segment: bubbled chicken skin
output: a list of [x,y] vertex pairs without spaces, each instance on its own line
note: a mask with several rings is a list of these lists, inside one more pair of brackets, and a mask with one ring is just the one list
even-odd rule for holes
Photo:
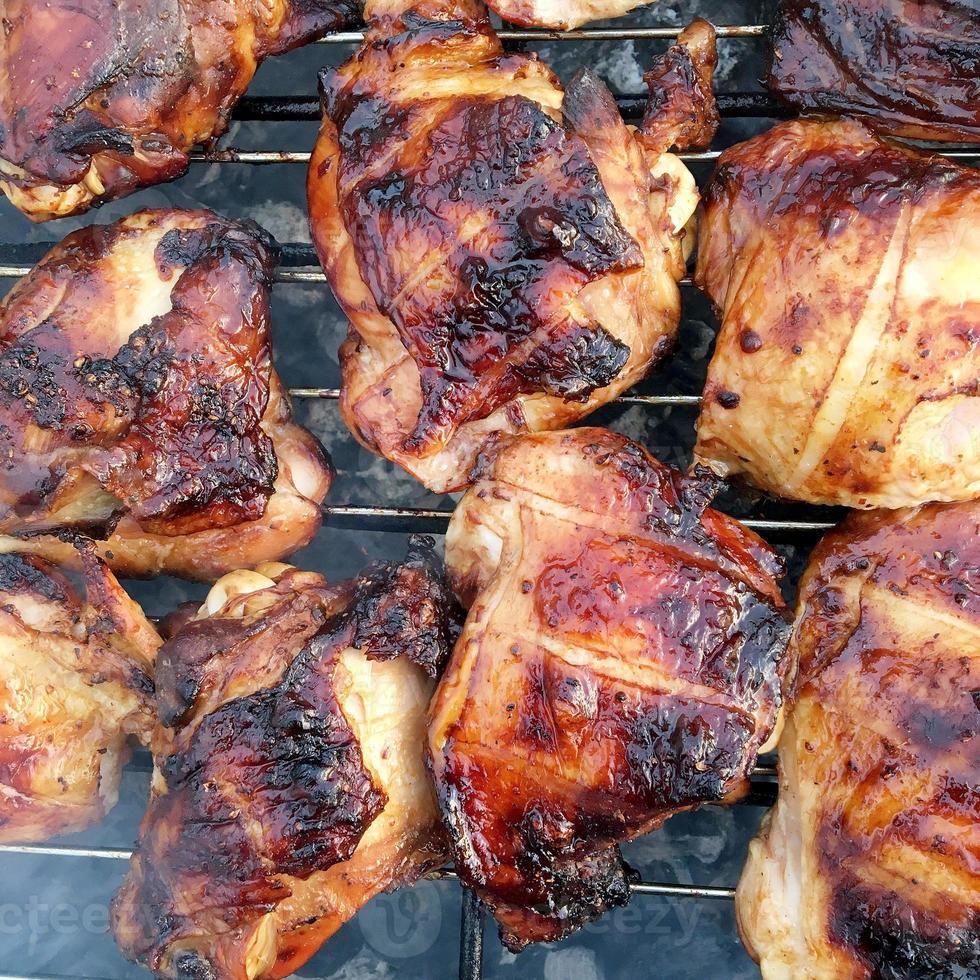
[[747,947],[761,965],[764,980],[867,980],[896,977],[958,978],[980,976],[980,736],[977,723],[980,676],[980,503],[965,502],[851,516],[819,545],[803,578],[790,655],[800,663],[779,748],[780,787],[777,804],[751,848],[737,894],[738,923]]
[[650,77],[655,112],[648,115],[640,132],[626,127],[604,83],[588,71],[578,74],[564,91],[554,74],[533,56],[505,53],[479,2],[369,2],[369,37],[351,62],[321,75],[324,121],[309,171],[309,201],[314,239],[328,279],[352,326],[340,354],[343,382],[341,409],[355,437],[440,492],[465,486],[479,449],[492,433],[558,428],[589,413],[637,381],[670,347],[676,335],[687,226],[698,200],[693,178],[669,149],[681,139],[710,140],[716,121],[710,81],[715,62],[713,29],[704,21],[694,23]]
[[230,221],[210,212],[144,211],[111,225],[93,227],[71,234],[18,283],[0,306],[0,533],[31,539],[30,546],[61,557],[72,550],[54,534],[79,530],[100,537],[99,551],[119,573],[141,575],[163,572],[212,579],[251,560],[276,560],[310,541],[320,524],[320,506],[332,476],[325,455],[313,437],[290,421],[291,408],[270,361],[269,289],[277,255],[277,246],[255,224]]
[[773,53],[768,85],[791,106],[804,111],[844,114],[864,119],[878,131],[916,139],[980,143],[980,99],[976,83],[980,58],[980,10],[973,0],[799,0],[779,0],[772,32]]
[[186,171],[192,146],[223,134],[235,104],[246,89],[260,62],[268,55],[281,53],[352,20],[359,10],[354,0],[3,0],[3,30],[0,34],[0,187],[17,207],[35,221],[79,213],[106,200],[123,196],[143,186],[173,179]]
[[376,563],[354,580],[331,586],[320,575],[277,564],[231,573],[215,585],[201,610],[162,649],[156,678],[163,730],[156,745],[152,796],[129,873],[113,905],[113,931],[124,954],[165,978],[207,977],[211,980],[264,980],[289,976],[373,895],[414,879],[445,861],[445,846],[434,793],[423,762],[425,713],[434,683],[458,632],[458,613],[428,539],[414,539],[404,562]]
[[696,458],[724,476],[741,476],[770,494],[802,501],[862,508],[907,506],[926,501],[967,499],[980,495],[980,352],[976,332],[980,314],[980,174],[943,158],[887,144],[858,122],[793,121],[725,151],[708,189],[695,278],[721,312],[722,326],[710,365],[698,426]]
[[782,562],[760,538],[706,506],[714,487],[660,465],[637,445],[604,429],[583,429],[500,439],[452,517],[445,556],[451,583],[470,613],[433,702],[428,729],[429,755],[458,873],[496,915],[504,944],[516,951],[530,942],[557,940],[629,898],[628,881],[616,844],[656,829],[671,815],[707,802],[736,799],[747,786],[747,774],[776,727],[787,663],[782,656],[788,630],[776,580]]
[[100,821],[116,803],[122,769],[129,756],[127,741],[131,735],[147,744],[155,727],[153,665],[161,640],[136,603],[128,597],[107,567],[90,552],[82,552],[70,566],[59,567],[34,554],[0,553],[0,843],[39,842],[56,835],[82,830]]

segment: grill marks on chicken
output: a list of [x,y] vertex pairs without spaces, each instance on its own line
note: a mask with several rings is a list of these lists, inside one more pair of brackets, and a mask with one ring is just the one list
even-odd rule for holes
[[187,169],[191,147],[224,133],[234,105],[246,89],[261,61],[344,25],[356,17],[359,5],[350,0],[101,0],[5,0],[0,41],[0,186],[16,206],[35,221],[77,213],[103,201],[128,194],[140,187],[176,178]]
[[164,977],[267,978],[288,976],[334,932],[377,892],[412,881],[445,858],[436,800],[423,764],[424,718],[435,675],[445,663],[460,626],[456,608],[428,539],[414,539],[404,563],[377,563],[356,580],[332,586],[318,575],[275,564],[226,576],[213,588],[199,615],[180,629],[161,651],[158,684],[163,721],[173,727],[161,735],[151,801],[129,875],[114,903],[113,930],[125,954]]
[[[262,559],[279,558],[307,542],[319,527],[319,506],[330,483],[329,465],[314,438],[290,422],[290,405],[270,362],[269,289],[278,247],[254,225],[229,221],[208,212],[145,211],[110,226],[97,226],[71,234],[19,283],[0,306],[0,532],[28,537],[69,528],[107,537],[100,549],[116,569],[135,575],[160,571],[210,578],[238,565],[246,553]],[[47,538],[37,546],[59,555],[66,547]]]
[[515,950],[533,941],[558,939],[628,898],[627,878],[616,845],[658,827],[672,814],[708,801],[735,797],[744,789],[748,770],[777,723],[787,630],[776,580],[781,561],[764,543],[735,522],[707,508],[713,487],[664,467],[630,441],[598,428],[503,439],[483,456],[475,483],[454,513],[447,539],[447,565],[453,587],[470,608],[467,621],[430,711],[429,752],[458,872],[495,913],[506,945]]
[[980,753],[977,720],[980,671],[980,504],[970,502],[851,517],[820,544],[803,579],[791,652],[800,664],[781,745],[779,800],[754,844],[738,890],[737,909],[741,933],[766,978],[974,977],[980,969],[980,798],[977,786]]
[[723,323],[709,371],[698,429],[696,456],[723,475],[741,474],[763,490],[791,499],[856,507],[896,507],[931,500],[968,499],[980,493],[980,445],[974,435],[980,421],[978,324],[980,320],[980,175],[968,168],[884,143],[858,122],[799,122],[786,123],[723,154],[707,194],[696,279],[722,313]]
[[779,0],[773,30],[773,55],[768,84],[787,102],[796,108],[823,113],[840,113],[865,119],[880,131],[906,137],[980,143],[980,101],[977,94],[977,66],[980,61],[980,16],[973,0],[919,0],[915,3],[893,0]]
[[4,843],[40,841],[55,835],[82,830],[99,821],[115,805],[122,768],[128,758],[127,737],[148,741],[154,725],[152,672],[154,658],[161,640],[136,603],[127,596],[106,566],[89,552],[76,557],[75,568],[57,567],[35,554],[0,554],[0,841]]
[[[480,4],[369,3],[369,37],[353,60],[321,77],[325,120],[310,168],[309,195],[315,242],[329,280],[352,325],[341,353],[343,377],[342,412],[357,437],[438,490],[462,487],[481,445],[492,432],[556,427],[587,414],[639,378],[668,347],[676,332],[679,307],[678,279],[683,275],[683,229],[698,202],[692,177],[666,150],[690,129],[686,121],[650,119],[650,141],[624,126],[611,96],[596,76],[583,72],[563,91],[554,75],[533,57],[505,54]],[[697,22],[673,56],[698,63],[709,82],[688,99],[707,111],[715,39],[709,24]],[[669,73],[655,83],[665,103],[670,89],[694,84]]]

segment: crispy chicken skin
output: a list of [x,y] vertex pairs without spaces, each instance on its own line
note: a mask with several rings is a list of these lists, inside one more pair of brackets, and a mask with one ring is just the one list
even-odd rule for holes
[[277,255],[276,245],[255,224],[233,222],[209,212],[144,211],[111,225],[91,227],[68,236],[0,303],[0,533],[31,539],[28,546],[62,558],[73,549],[46,532],[81,530],[103,538],[98,549],[118,573],[141,576],[161,572],[212,579],[248,561],[278,559],[308,542],[320,525],[320,506],[332,476],[323,451],[312,437],[290,421],[291,408],[270,361],[269,287]]
[[157,746],[152,795],[130,871],[113,905],[113,930],[123,953],[163,977],[250,980],[286,977],[303,964],[325,940],[377,892],[410,882],[445,859],[445,846],[432,786],[423,762],[425,713],[438,670],[443,666],[459,628],[459,614],[428,539],[413,539],[404,563],[377,563],[356,580],[329,586],[320,575],[274,564],[228,574],[213,587],[201,611],[161,649],[157,681],[164,731]]
[[136,603],[128,597],[105,564],[89,551],[75,557],[74,567],[59,567],[34,554],[0,554],[0,843],[37,842],[55,835],[81,830],[99,821],[116,804],[121,771],[128,758],[127,737],[134,736],[148,743],[154,726],[152,666],[161,640]]
[[790,654],[800,664],[779,749],[780,783],[778,801],[754,843],[736,895],[740,934],[768,980],[881,980],[904,978],[954,979],[980,976],[980,736],[977,723],[980,695],[980,503],[964,502],[852,516],[818,546],[802,582]]
[[674,813],[740,795],[757,754],[776,729],[786,664],[782,656],[788,629],[776,580],[782,562],[762,540],[706,505],[715,487],[662,466],[635,444],[603,429],[583,429],[500,439],[499,452],[487,454],[451,522],[445,550],[450,581],[470,613],[430,710],[428,749],[457,870],[496,915],[504,944],[515,951],[530,942],[556,940],[628,899],[627,877],[616,844],[656,828]]
[[980,96],[977,85],[980,56],[980,8],[975,0],[780,0],[774,20],[772,57],[769,86],[790,105],[801,110],[862,117],[881,132],[912,138],[980,143]]
[[0,187],[17,207],[35,221],[76,214],[102,202],[178,176],[187,169],[192,146],[223,134],[232,110],[262,60],[344,25],[359,12],[354,0],[22,0],[4,0],[0,5],[4,29],[0,34]]
[[489,6],[507,21],[524,26],[536,26],[560,30],[571,30],[591,21],[619,17],[650,0],[487,0]]
[[369,36],[351,62],[321,75],[324,121],[309,171],[309,202],[314,237],[323,268],[352,326],[341,351],[343,415],[356,437],[439,492],[464,487],[480,447],[492,433],[559,428],[589,413],[641,378],[674,342],[679,318],[678,280],[683,276],[687,224],[698,202],[691,173],[667,150],[682,137],[710,138],[717,120],[710,84],[715,61],[714,31],[704,20],[693,23],[649,80],[659,113],[648,115],[641,132],[626,127],[604,83],[588,71],[578,74],[564,91],[555,75],[534,56],[504,53],[481,3],[368,2]]
[[722,326],[710,366],[698,427],[696,457],[724,476],[739,474],[763,490],[790,499],[860,508],[908,506],[931,500],[969,499],[980,494],[980,343],[980,172],[883,142],[859,122],[792,121],[725,152],[707,192],[695,278],[721,312]]

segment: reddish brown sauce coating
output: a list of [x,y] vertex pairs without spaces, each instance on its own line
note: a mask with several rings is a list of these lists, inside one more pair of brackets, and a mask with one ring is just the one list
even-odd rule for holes
[[0,553],[0,843],[30,842],[87,828],[101,820],[116,802],[121,771],[129,755],[127,740],[133,735],[146,744],[154,727],[152,664],[161,640],[138,607],[124,592],[108,568],[88,550],[76,555],[72,566],[58,566],[33,553]]
[[862,117],[883,132],[920,139],[980,142],[980,100],[976,91],[980,56],[980,13],[972,0],[779,0],[772,32],[773,52],[768,84],[789,104],[802,110]]
[[355,16],[359,5],[352,0],[273,0],[257,4],[248,0],[47,0],[5,0],[0,38],[0,157],[7,162],[2,174],[17,204],[36,219],[75,213],[103,200],[121,196],[145,185],[175,178],[186,170],[192,145],[222,134],[238,97],[244,92],[260,61],[343,25]]
[[679,308],[676,280],[683,274],[683,229],[696,204],[696,187],[681,163],[664,152],[674,145],[705,137],[716,123],[710,81],[714,64],[712,28],[702,21],[685,31],[651,83],[655,96],[640,133],[625,126],[610,92],[594,72],[581,71],[563,89],[556,76],[535,57],[505,52],[481,3],[375,2],[367,8],[369,28],[364,45],[344,66],[321,73],[324,122],[311,164],[308,184],[314,241],[328,278],[352,325],[341,351],[342,412],[361,442],[393,459],[436,491],[461,488],[483,441],[493,432],[552,429],[582,417],[637,379],[670,347]]
[[508,439],[486,452],[471,489],[454,515],[447,540],[447,563],[454,587],[470,606],[470,615],[432,707],[428,748],[459,872],[493,910],[509,948],[561,937],[628,898],[627,880],[615,845],[659,826],[670,814],[740,793],[756,753],[770,734],[781,701],[786,625],[776,582],[781,563],[767,545],[707,506],[715,485],[668,469],[630,441],[598,428]]
[[[208,212],[152,211],[106,226],[96,226],[71,234],[16,286],[0,307],[0,530],[7,533],[34,533],[71,527],[107,537],[123,517],[143,534],[175,539],[265,521],[273,495],[286,483],[303,485],[314,496],[327,477],[326,463],[311,438],[288,424],[289,410],[271,364],[268,294],[279,248],[257,225],[228,221]],[[306,453],[311,478],[302,480],[299,456]],[[296,521],[294,533],[316,519],[316,514]]]
[[975,324],[980,323],[980,173],[948,159],[886,141],[858,121],[793,120],[724,151],[706,194],[695,278],[721,312],[723,322],[709,369],[698,427],[697,458],[726,477],[740,474],[772,495],[816,503],[864,508],[906,506],[929,500],[971,499],[980,491],[980,351]]
[[[114,932],[125,954],[164,976],[229,978],[260,976],[285,976],[302,964],[357,906],[341,916],[333,879],[321,878],[322,890],[302,884],[351,858],[367,831],[389,803],[389,792],[377,769],[379,748],[365,749],[376,736],[364,727],[371,714],[357,703],[369,690],[350,698],[345,651],[379,662],[405,657],[434,675],[447,660],[460,618],[429,539],[415,538],[404,563],[377,562],[356,579],[331,587],[318,575],[287,569],[263,590],[233,599],[215,614],[190,621],[162,648],[157,679],[164,723],[174,726],[159,739],[154,792],[129,876],[113,906]],[[409,858],[393,852],[380,888],[410,874]],[[370,898],[371,863],[352,866],[344,890],[355,889],[359,874]],[[438,853],[428,841],[415,873]],[[273,940],[254,932],[268,915]],[[387,814],[386,821],[397,828],[399,816]],[[418,827],[418,834],[433,835],[432,827]],[[398,776],[410,784],[410,772]]]
[[780,964],[826,978],[974,977],[980,969],[980,721],[977,705],[980,675],[980,505],[970,502],[854,515],[820,543],[802,580],[796,626],[790,648],[799,665],[780,748],[781,784],[777,808],[753,850],[739,890],[738,921],[752,951],[764,963]]

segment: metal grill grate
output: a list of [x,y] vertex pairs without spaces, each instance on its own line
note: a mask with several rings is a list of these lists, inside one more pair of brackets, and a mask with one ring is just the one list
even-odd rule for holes
[[[451,510],[349,505],[323,507],[326,523],[335,527],[366,531],[443,533],[449,521]],[[627,27],[608,29],[590,29],[561,33],[536,30],[500,30],[498,35],[507,43],[673,40],[679,32],[676,27]],[[319,100],[311,97],[262,96],[242,98],[234,111],[235,120],[277,122],[320,120]],[[484,914],[474,894],[462,890],[459,975],[462,980],[479,980],[482,975]],[[200,150],[191,156],[194,163],[260,165],[307,164],[309,152],[247,150],[232,148]],[[96,859],[111,862],[128,861],[132,850],[105,846],[31,845],[0,845],[0,856],[34,855],[66,859]],[[779,118],[790,115],[767,94],[756,92],[718,93],[721,116],[731,118]],[[283,246],[283,262],[275,278],[280,283],[326,283],[311,245],[290,242]],[[808,543],[834,525],[829,520],[773,519],[740,518],[746,526],[763,534]],[[731,901],[735,893],[734,887],[700,886],[676,882],[636,881],[630,886],[635,895]],[[54,243],[28,245],[0,244],[0,279],[20,278]],[[633,393],[624,394],[617,402],[653,409],[680,406],[697,407],[701,397],[693,395]],[[774,766],[759,765],[752,774],[751,789],[742,802],[767,806],[775,800],[776,774]],[[765,38],[767,29],[765,24],[717,26],[718,38],[724,41]],[[338,389],[298,387],[289,390],[294,399],[339,400]],[[0,974],[0,980],[98,980],[102,978],[33,973],[29,974]],[[968,164],[980,162],[980,150],[927,147]],[[644,99],[619,96],[616,100],[627,119],[642,115]],[[335,33],[322,39],[321,44],[357,44],[364,38],[362,31]],[[714,149],[705,152],[681,154],[682,160],[695,163],[713,162],[721,151]],[[427,877],[437,880],[457,879],[452,869],[440,869]],[[685,289],[694,286],[688,276],[680,283]]]

